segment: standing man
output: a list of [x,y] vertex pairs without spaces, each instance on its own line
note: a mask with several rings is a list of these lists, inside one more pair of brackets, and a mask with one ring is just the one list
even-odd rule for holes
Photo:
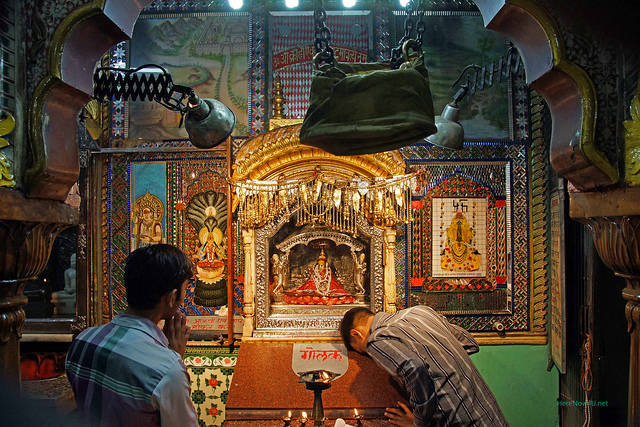
[[340,326],[341,336],[347,348],[369,356],[399,382],[408,394],[412,409],[400,403],[400,408],[388,408],[385,414],[391,424],[399,426],[509,426],[492,393],[468,355],[479,351],[478,345],[469,332],[448,322],[443,316],[426,306],[416,306],[393,313],[374,313],[366,307],[355,307],[345,314]]
[[[186,323],[186,317],[178,313],[178,308],[184,299],[187,282],[193,275],[193,266],[188,257],[176,247],[164,243],[143,247],[132,252],[126,260],[124,277],[128,306],[126,311],[115,316],[110,323],[85,330],[72,343],[66,358],[66,371],[77,401],[79,421],[94,426],[176,426],[193,427],[198,425],[195,409],[191,400],[189,375],[182,360],[190,330]],[[164,330],[159,329],[157,322],[165,320]]]

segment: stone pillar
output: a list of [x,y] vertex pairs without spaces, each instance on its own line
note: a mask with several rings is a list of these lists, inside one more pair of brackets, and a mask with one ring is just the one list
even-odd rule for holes
[[389,227],[385,227],[383,236],[384,240],[383,256],[384,274],[384,294],[383,311],[390,313],[395,313],[397,309],[396,304],[396,287],[395,264],[395,255],[396,229]]
[[244,302],[243,315],[244,319],[243,326],[243,336],[248,338],[252,336],[255,325],[254,317],[255,313],[255,307],[254,300],[256,279],[255,281],[255,229],[242,229],[243,238],[244,258]]
[[607,193],[579,193],[571,194],[571,216],[587,226],[593,236],[596,249],[602,261],[618,275],[626,280],[627,285],[621,295],[627,302],[625,310],[631,340],[630,349],[628,411],[627,426],[640,426],[640,281],[640,188],[631,188],[611,191]]
[[25,284],[39,275],[47,265],[53,241],[62,230],[76,222],[78,218],[78,210],[63,203],[34,199],[27,199],[14,190],[0,188],[0,265],[0,378],[8,385],[18,388],[20,383],[20,371],[19,340],[22,335],[22,327],[25,321],[25,313],[22,307],[26,304],[27,298],[22,294]]

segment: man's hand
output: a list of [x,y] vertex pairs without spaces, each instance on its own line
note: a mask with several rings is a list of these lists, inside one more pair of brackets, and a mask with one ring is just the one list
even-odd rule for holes
[[183,358],[186,348],[187,341],[191,331],[191,327],[186,324],[186,316],[178,313],[170,319],[165,320],[163,331],[168,340],[168,347],[178,353]]
[[389,419],[389,424],[404,427],[414,427],[414,417],[412,411],[404,404],[398,401],[399,408],[386,408],[385,416]]

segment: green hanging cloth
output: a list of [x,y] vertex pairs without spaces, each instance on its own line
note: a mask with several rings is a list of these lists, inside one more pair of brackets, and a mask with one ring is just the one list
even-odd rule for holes
[[389,62],[369,63],[336,63],[322,66],[315,70],[311,85],[309,106],[300,131],[300,143],[320,148],[335,155],[360,155],[392,150],[413,144],[436,132],[433,104],[429,84],[428,71],[424,63],[424,59],[421,55],[411,62],[405,63],[401,69],[391,71]]

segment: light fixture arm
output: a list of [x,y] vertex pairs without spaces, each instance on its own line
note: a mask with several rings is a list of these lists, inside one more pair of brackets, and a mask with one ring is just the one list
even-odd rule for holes
[[[467,65],[461,72],[451,87],[452,91],[455,91],[455,87],[466,77],[465,81],[459,88],[466,86],[466,90],[463,96],[453,102],[458,102],[468,94],[472,96],[478,91],[483,91],[485,88],[493,86],[496,80],[499,84],[503,78],[508,78],[510,74],[517,74],[520,70],[522,61],[519,54],[515,46],[510,46],[506,55],[499,58],[497,62],[493,61],[488,65],[481,66],[474,64]],[[460,91],[453,98],[457,98]]]
[[[112,67],[97,68],[94,74],[94,92],[93,97],[99,101],[104,102],[115,100],[131,101],[142,100],[155,101],[167,109],[181,114],[180,128],[184,120],[186,129],[193,145],[199,148],[212,148],[226,140],[230,135],[235,126],[235,115],[231,110],[218,100],[212,99],[202,99],[196,95],[193,89],[186,86],[174,84],[171,75],[161,66],[154,64],[146,64],[133,69],[123,69]],[[148,71],[156,68],[158,71]]]

